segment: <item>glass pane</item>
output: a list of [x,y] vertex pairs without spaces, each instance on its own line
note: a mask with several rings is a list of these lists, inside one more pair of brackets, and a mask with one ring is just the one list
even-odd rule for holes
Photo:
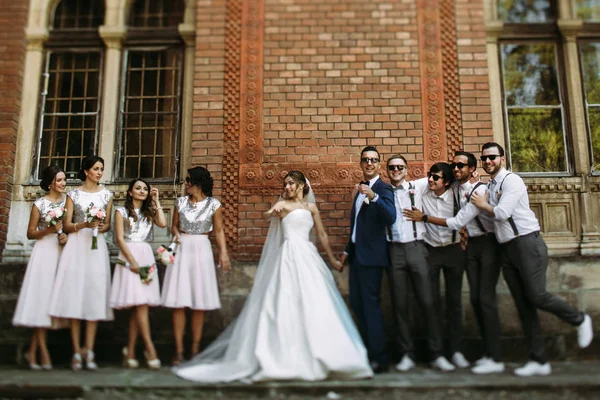
[[134,5],[131,16],[130,25],[135,27],[148,28],[154,28],[177,27],[179,23],[183,22],[184,4],[183,0],[137,0]]
[[561,105],[557,75],[557,70],[554,44],[503,44],[501,50],[505,97],[506,105],[511,106],[538,105]]
[[592,160],[593,170],[596,172],[600,171],[600,107],[589,107],[588,112],[589,126],[591,143],[592,147]]
[[56,30],[88,30],[95,29],[103,23],[104,17],[104,1],[100,0],[62,0],[57,6],[54,15],[53,28]]
[[581,61],[581,66],[583,74],[584,87],[586,98],[588,104],[600,104],[600,43],[585,43],[580,45]]
[[576,13],[577,17],[586,21],[600,21],[600,0],[576,0]]
[[553,21],[555,18],[554,11],[550,0],[498,0],[498,15],[500,20],[511,23],[540,23]]
[[566,172],[566,159],[564,141],[562,114],[560,109],[549,109],[530,108],[526,109],[508,109],[508,119],[510,138],[511,164],[513,172]]

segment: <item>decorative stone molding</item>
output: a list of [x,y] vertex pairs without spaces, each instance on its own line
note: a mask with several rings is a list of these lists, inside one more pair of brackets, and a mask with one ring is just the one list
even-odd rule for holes
[[25,37],[27,44],[27,51],[42,51],[46,42],[49,37],[49,33],[47,29],[43,28],[27,28],[25,31]]
[[178,31],[180,35],[186,46],[195,46],[196,30],[195,25],[190,23],[183,23],[178,25]]
[[122,49],[122,44],[127,32],[126,27],[122,26],[109,26],[105,25],[99,27],[99,35],[108,49]]
[[567,42],[576,41],[578,36],[580,32],[583,28],[583,20],[567,20],[561,19],[557,21],[558,28]]

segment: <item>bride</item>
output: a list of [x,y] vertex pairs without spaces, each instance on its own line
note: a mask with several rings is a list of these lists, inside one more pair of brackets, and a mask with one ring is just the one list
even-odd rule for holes
[[373,373],[369,365],[366,349],[337,288],[332,275],[309,237],[313,225],[333,267],[341,271],[341,264],[334,257],[308,182],[301,171],[290,171],[284,179],[283,198],[264,214],[272,220],[263,250],[252,289],[238,318],[207,349],[190,361],[173,369],[179,377],[198,382],[289,380],[358,379],[371,377]]

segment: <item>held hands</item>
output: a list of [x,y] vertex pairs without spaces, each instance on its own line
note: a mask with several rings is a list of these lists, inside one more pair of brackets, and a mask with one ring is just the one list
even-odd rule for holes
[[51,231],[54,233],[59,233],[62,229],[63,231],[63,225],[62,221],[58,221],[54,226],[50,227]]
[[334,269],[339,272],[342,272],[343,270],[343,266],[341,262],[341,261],[335,259],[331,259],[330,261],[333,268]]
[[403,209],[402,213],[404,217],[411,221],[415,221],[418,222],[422,221],[424,215],[420,210],[413,206],[412,209]]
[[[343,253],[340,257],[339,261],[333,262],[332,260],[332,265],[334,269],[335,269],[339,272],[343,272],[343,269],[345,264],[347,260],[348,255],[345,253]],[[336,267],[339,266],[339,269]]]

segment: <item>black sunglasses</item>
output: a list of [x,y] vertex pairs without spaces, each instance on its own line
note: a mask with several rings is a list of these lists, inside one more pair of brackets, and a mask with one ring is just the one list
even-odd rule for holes
[[185,180],[186,183],[190,183],[191,179],[190,177],[186,177]]
[[378,158],[372,157],[374,158],[364,157],[362,159],[361,157],[361,162],[365,163],[369,163],[370,162],[373,164],[379,163],[380,159]]
[[459,163],[451,163],[450,165],[452,169],[457,168],[461,169],[469,165],[461,162],[457,162]]
[[388,165],[388,167],[387,167],[389,171],[393,171],[395,170],[402,171],[406,169],[408,167],[401,165]]
[[435,175],[430,172],[427,173],[428,178],[432,178],[434,182],[436,182],[440,179],[443,179],[443,177],[438,175]]
[[482,162],[486,162],[487,160],[488,159],[492,161],[496,161],[494,160],[498,157],[502,157],[499,155],[487,155],[489,156],[482,155],[480,158]]

